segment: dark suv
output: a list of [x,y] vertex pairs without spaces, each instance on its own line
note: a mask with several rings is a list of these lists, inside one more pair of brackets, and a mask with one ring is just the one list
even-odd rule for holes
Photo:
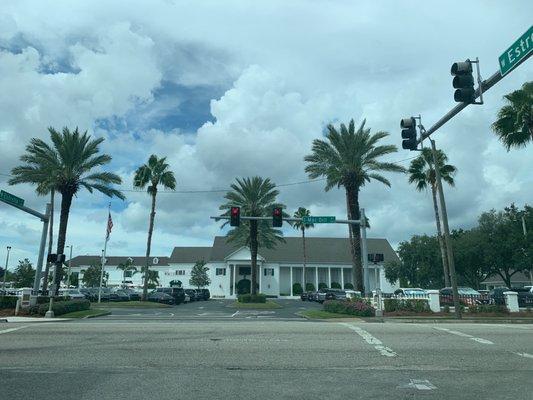
[[341,289],[327,288],[321,288],[317,293],[317,297],[316,301],[320,303],[322,303],[326,300],[345,300],[346,298],[346,293],[345,291]]
[[165,293],[171,295],[174,299],[176,305],[183,303],[185,298],[185,293],[184,289],[175,287],[163,287],[161,288],[157,288],[156,287],[155,292]]
[[209,300],[210,298],[210,293],[209,289],[208,289],[202,288],[204,289],[197,289],[197,292],[199,292],[203,300]]

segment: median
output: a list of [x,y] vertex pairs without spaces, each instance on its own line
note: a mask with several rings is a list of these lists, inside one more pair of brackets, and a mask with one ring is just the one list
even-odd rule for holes
[[262,294],[254,294],[256,295],[248,294],[242,294],[238,296],[237,301],[231,304],[230,307],[241,309],[251,309],[255,310],[274,309],[282,308],[283,307],[279,304],[271,300],[267,300],[266,295]]

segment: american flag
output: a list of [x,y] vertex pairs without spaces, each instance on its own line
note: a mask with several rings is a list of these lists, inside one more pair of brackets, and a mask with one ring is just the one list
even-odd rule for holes
[[113,222],[110,213],[108,215],[107,229],[106,234],[106,241],[108,240],[113,226]]

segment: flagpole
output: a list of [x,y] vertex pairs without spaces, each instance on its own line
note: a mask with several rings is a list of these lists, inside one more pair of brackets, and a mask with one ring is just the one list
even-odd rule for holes
[[106,235],[105,237],[104,248],[102,252],[101,265],[101,273],[99,286],[98,299],[98,303],[101,303],[101,295],[102,287],[104,272],[105,260],[107,245],[109,238],[109,228],[108,228],[110,212],[111,203],[110,201],[108,208],[108,219],[106,225]]

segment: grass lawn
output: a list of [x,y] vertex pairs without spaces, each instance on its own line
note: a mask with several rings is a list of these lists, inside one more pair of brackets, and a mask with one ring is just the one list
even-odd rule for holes
[[273,301],[268,300],[264,303],[240,303],[236,301],[229,306],[239,309],[251,309],[255,310],[268,309],[275,309],[282,308],[282,306],[277,303]]
[[87,310],[77,311],[57,316],[60,318],[76,318],[95,317],[112,314],[111,313],[111,312],[107,310],[99,309],[91,309]]
[[166,308],[171,307],[170,305],[153,302],[133,301],[127,301],[125,302],[108,302],[97,304],[95,302],[94,306],[100,308]]
[[300,314],[308,318],[315,319],[323,319],[344,318],[358,318],[354,316],[347,314],[333,313],[321,310],[307,310],[303,312]]

